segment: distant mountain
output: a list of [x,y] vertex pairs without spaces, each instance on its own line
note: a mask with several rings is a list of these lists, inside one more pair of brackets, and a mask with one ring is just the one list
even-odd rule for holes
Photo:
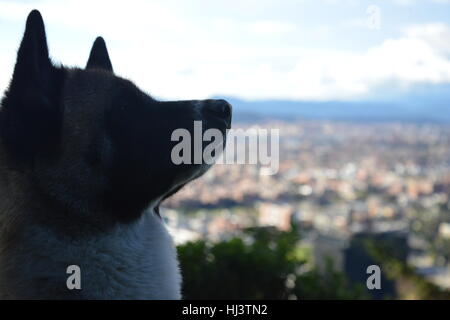
[[284,119],[301,118],[338,120],[381,121],[405,121],[420,122],[424,121],[441,122],[450,122],[450,104],[437,104],[430,102],[424,102],[418,105],[417,104],[376,102],[353,102],[331,101],[327,102],[289,101],[246,101],[230,98],[228,100],[233,106],[235,120],[240,121],[252,120],[272,117]]
[[450,122],[450,85],[440,86],[421,86],[404,93],[395,92],[388,95],[388,90],[383,90],[385,94],[372,97],[364,101],[328,101],[324,102],[308,101],[267,100],[257,101],[246,101],[235,98],[226,98],[233,106],[235,121],[242,121],[255,120],[265,118],[278,118],[285,119],[302,118],[359,121],[397,121],[420,122],[424,121],[439,122]]

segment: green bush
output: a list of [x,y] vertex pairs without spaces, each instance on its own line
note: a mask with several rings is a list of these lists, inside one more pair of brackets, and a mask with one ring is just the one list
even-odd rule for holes
[[204,241],[191,242],[177,247],[183,276],[183,295],[185,299],[286,299],[290,298],[307,299],[347,299],[366,298],[362,290],[349,286],[343,274],[334,271],[330,264],[323,276],[316,270],[302,271],[302,267],[308,262],[308,255],[298,245],[300,234],[295,226],[288,233],[269,228],[253,228],[248,230],[240,237],[217,243],[211,243]]

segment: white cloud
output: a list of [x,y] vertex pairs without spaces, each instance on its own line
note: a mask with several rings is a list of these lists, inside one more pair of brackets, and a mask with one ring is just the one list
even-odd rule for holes
[[380,45],[372,47],[363,53],[358,53],[323,50],[296,50],[297,57],[279,57],[280,60],[296,60],[290,70],[283,69],[276,63],[262,63],[251,66],[247,65],[246,70],[241,68],[223,70],[228,79],[234,79],[233,83],[222,82],[222,92],[228,94],[237,94],[249,98],[282,98],[324,100],[333,99],[351,99],[362,97],[378,87],[388,83],[393,83],[404,88],[414,84],[427,83],[445,83],[450,82],[450,62],[449,58],[450,48],[446,40],[449,36],[450,28],[444,24],[430,24],[408,28],[402,37],[384,40]]
[[[292,22],[255,16],[250,18],[210,17],[205,13],[202,19],[195,19],[187,13],[186,7],[170,2],[160,2],[137,0],[125,8],[115,1],[103,1],[69,0],[65,1],[45,0],[39,6],[47,25],[51,55],[67,64],[83,66],[87,58],[89,47],[96,35],[103,35],[106,39],[115,69],[118,74],[134,80],[142,88],[157,96],[169,99],[202,98],[219,94],[254,99],[274,98],[327,100],[332,99],[353,99],[365,96],[378,87],[390,82],[406,88],[415,83],[441,83],[450,82],[450,27],[442,22],[408,27],[400,37],[387,39],[362,52],[307,48],[301,48],[291,40],[304,35],[305,31]],[[26,3],[0,2],[0,18],[7,24],[15,25],[19,22],[22,27],[1,32],[17,32],[17,43],[5,43],[0,49],[0,87],[4,88],[11,74],[15,53],[26,16],[32,6]],[[324,30],[329,30],[334,26],[323,26]]]
[[[237,60],[235,64],[208,66],[199,64],[195,70],[194,81],[191,85],[198,88],[197,92],[201,93],[202,84],[212,78],[217,82],[210,82],[207,90],[229,95],[238,95],[249,99],[278,98],[323,100],[336,99],[353,99],[362,97],[383,84],[394,83],[404,88],[414,84],[450,82],[450,61],[447,54],[450,52],[446,41],[450,28],[442,23],[410,27],[401,38],[388,39],[362,53],[356,53],[344,51],[314,50],[304,50],[296,48],[287,48],[275,50],[268,48],[239,49],[231,50],[231,56]],[[186,95],[193,88],[185,87]],[[281,62],[284,62],[291,67],[283,67]],[[249,61],[248,57],[252,57],[256,63]]]
[[292,32],[296,30],[295,24],[288,22],[268,20],[263,20],[261,21],[257,21],[250,24],[249,27],[250,31],[257,34],[263,34],[267,35],[278,34],[288,33]]

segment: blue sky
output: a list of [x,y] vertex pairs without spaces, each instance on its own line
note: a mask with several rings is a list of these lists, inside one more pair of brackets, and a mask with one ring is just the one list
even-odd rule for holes
[[102,35],[106,39],[114,67],[117,74],[134,80],[141,88],[154,95],[165,99],[202,98],[221,95],[253,100],[264,99],[322,100],[358,100],[382,93],[384,88],[406,92],[420,85],[432,86],[450,84],[450,0],[375,0],[371,1],[351,0],[211,0],[104,1],[67,0],[8,1],[1,0],[0,8],[0,89],[5,88],[9,80],[27,15],[32,8],[40,9],[46,23],[50,52],[55,61],[60,61],[69,66],[84,66],[95,36]]

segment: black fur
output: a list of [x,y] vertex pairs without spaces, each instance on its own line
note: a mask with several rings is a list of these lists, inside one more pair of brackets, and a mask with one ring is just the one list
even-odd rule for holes
[[27,20],[25,33],[18,52],[17,59],[12,80],[9,87],[1,103],[2,107],[0,115],[1,138],[11,153],[19,160],[31,160],[36,150],[54,150],[59,140],[62,109],[60,107],[62,88],[66,69],[55,67],[50,60],[47,45],[45,30],[42,18],[39,12],[35,10],[30,13]]
[[[116,151],[110,173],[110,186],[104,196],[107,211],[115,214],[117,219],[123,222],[132,221],[148,206],[150,201],[160,198],[162,200],[177,191],[189,181],[199,176],[195,172],[202,172],[202,165],[197,164],[183,165],[174,165],[170,157],[172,149],[177,142],[171,142],[171,133],[178,128],[185,128],[192,132],[194,120],[203,120],[200,115],[190,112],[197,101],[159,102],[148,96],[135,92],[134,88],[124,84],[124,88],[118,89],[118,95],[112,108],[108,113],[106,118],[107,124],[106,129],[113,139]],[[206,129],[218,126],[214,121],[210,122],[206,121]],[[225,120],[221,129],[226,130]]]
[[[171,142],[171,134],[175,129],[184,128],[192,132],[195,119],[203,121],[203,129],[218,128],[224,133],[231,123],[231,107],[225,100],[158,101],[137,88],[133,83],[115,75],[103,38],[99,37],[95,40],[85,69],[69,69],[54,66],[49,57],[43,19],[38,11],[33,11],[29,15],[10,86],[3,99],[0,114],[0,136],[5,148],[15,164],[31,170],[29,179],[39,192],[38,198],[52,201],[52,207],[85,220],[91,219],[124,223],[135,221],[150,204],[157,211],[160,202],[206,171],[209,167],[203,164],[175,165],[171,160],[171,151],[176,142]],[[92,217],[95,213],[107,216]]]
[[105,41],[102,37],[98,37],[95,41],[91,50],[90,55],[85,69],[102,69],[108,71],[113,72],[113,68],[110,60]]

